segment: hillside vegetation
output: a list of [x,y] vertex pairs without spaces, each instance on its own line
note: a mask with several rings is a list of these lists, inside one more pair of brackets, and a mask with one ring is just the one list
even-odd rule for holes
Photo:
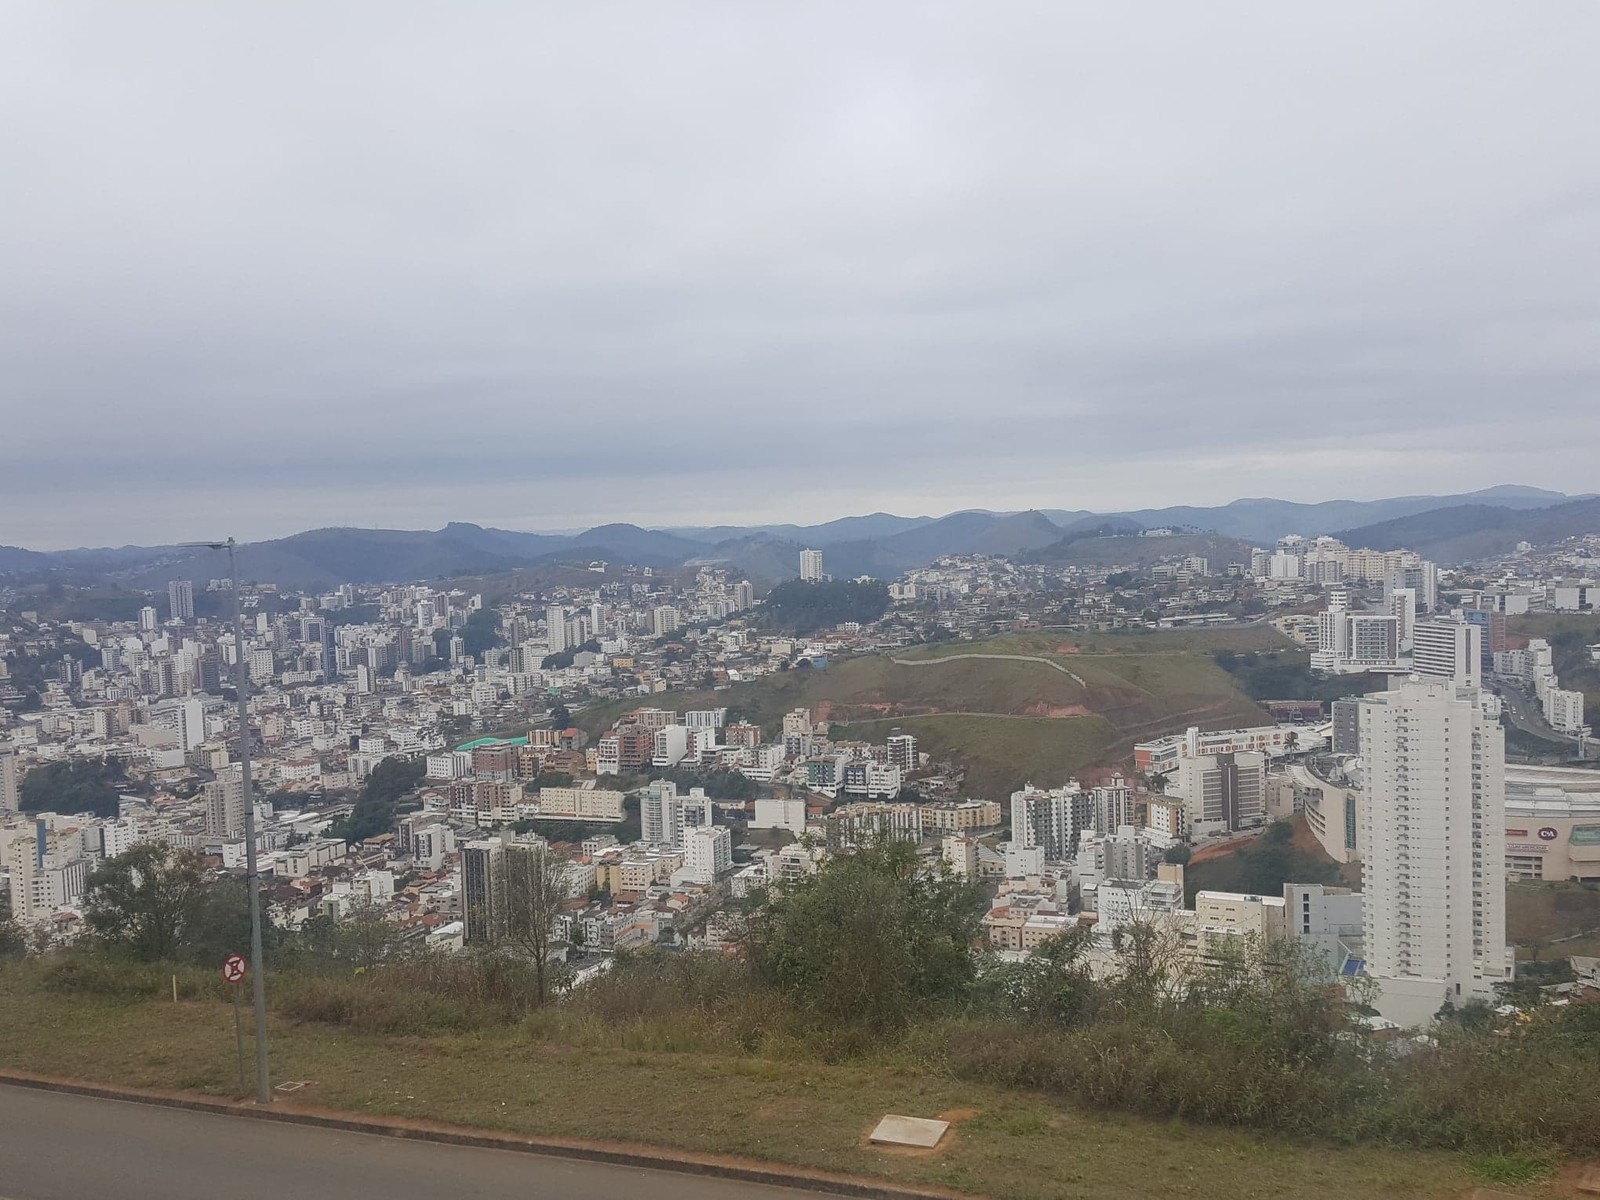
[[880,582],[831,581],[817,582],[790,580],[775,586],[755,614],[755,619],[761,627],[803,635],[849,622],[868,624],[881,618],[889,605],[888,587]]
[[1511,551],[1521,540],[1544,546],[1574,536],[1600,532],[1600,498],[1588,498],[1531,510],[1515,509],[1501,505],[1466,505],[1419,513],[1339,532],[1336,536],[1351,546],[1370,546],[1377,549],[1412,548],[1428,558],[1447,564],[1465,562]]
[[1515,618],[1511,624],[1511,632],[1522,636],[1545,638],[1551,643],[1553,663],[1562,688],[1581,691],[1586,694],[1585,713],[1591,725],[1600,720],[1600,666],[1590,658],[1587,647],[1600,643],[1600,613],[1573,613],[1569,614],[1544,614]]
[[1195,725],[1212,729],[1264,722],[1266,716],[1211,656],[1216,652],[1263,651],[1290,644],[1275,631],[1265,626],[1242,629],[1093,635],[1039,632],[978,641],[917,647],[895,656],[866,656],[838,661],[826,669],[794,669],[717,691],[695,691],[620,701],[583,711],[577,722],[593,736],[631,708],[653,704],[677,711],[723,705],[776,736],[783,714],[799,706],[811,709],[815,719],[843,724],[843,735],[878,740],[896,725],[916,734],[936,757],[951,759],[967,769],[969,794],[999,800],[1027,782],[1048,786],[1062,783],[1083,766],[1126,758],[1136,741]]

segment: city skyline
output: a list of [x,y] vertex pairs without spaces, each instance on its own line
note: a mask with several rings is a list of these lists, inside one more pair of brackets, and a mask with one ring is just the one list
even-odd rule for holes
[[0,440],[0,508],[28,514],[0,543],[91,545],[114,508],[133,542],[181,540],[203,495],[210,521],[249,539],[327,524],[427,527],[455,517],[515,528],[787,520],[791,514],[1224,502],[1237,496],[1453,492],[1464,477],[1584,490],[1595,383],[1596,159],[1571,152],[1577,118],[1600,99],[1587,54],[1600,10],[1555,2],[1538,23],[1500,5],[1441,3],[1305,9],[1039,7],[1007,18],[973,7],[873,5],[801,11],[481,8],[468,15],[349,4],[336,13],[223,7],[167,15],[123,6],[16,5],[0,55],[1,149],[29,184],[0,196],[0,245],[10,283],[0,335],[6,437]]

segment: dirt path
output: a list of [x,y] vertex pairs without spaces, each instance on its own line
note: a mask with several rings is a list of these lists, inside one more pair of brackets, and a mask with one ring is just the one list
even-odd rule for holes
[[1070,677],[1080,686],[1087,689],[1089,685],[1079,676],[1055,661],[1038,656],[977,653],[979,654],[959,654],[939,658],[917,659],[891,658],[891,661],[898,665],[917,667],[946,664],[967,659],[1028,662],[1045,665]]

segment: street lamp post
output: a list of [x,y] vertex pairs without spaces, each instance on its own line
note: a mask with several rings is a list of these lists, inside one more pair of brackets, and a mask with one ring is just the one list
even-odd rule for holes
[[251,932],[250,963],[255,1027],[257,1103],[268,1104],[271,1100],[265,1001],[260,885],[254,796],[252,786],[249,722],[249,670],[245,655],[240,582],[236,555],[237,545],[233,536],[222,542],[183,543],[190,546],[228,551],[232,594],[232,619],[235,644],[235,682],[239,728],[239,753],[244,808],[247,878]]

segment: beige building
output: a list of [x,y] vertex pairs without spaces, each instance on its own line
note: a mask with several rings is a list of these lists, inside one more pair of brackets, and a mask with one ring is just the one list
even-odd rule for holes
[[1210,957],[1223,946],[1231,944],[1240,945],[1252,942],[1259,944],[1282,937],[1286,931],[1286,903],[1283,896],[1263,896],[1206,891],[1196,893],[1194,926],[1197,953]]
[[1506,871],[1509,877],[1534,880],[1600,882],[1600,772],[1569,768],[1508,765],[1506,771],[1505,832]]
[[1064,913],[1059,902],[1046,896],[1034,894],[1021,894],[1002,898],[981,920],[989,945],[996,950],[1029,953],[1046,940],[1076,926],[1079,918]]
[[538,813],[541,818],[548,818],[590,821],[621,821],[624,817],[622,792],[606,789],[575,787],[545,787],[538,791]]
[[941,850],[941,858],[959,878],[972,880],[979,876],[979,860],[978,843],[972,838],[958,834],[943,839]]
[[921,828],[925,833],[954,832],[995,827],[1001,823],[1001,809],[998,802],[983,800],[966,800],[925,805],[921,806]]
[[1291,764],[1287,769],[1286,778],[1298,794],[1307,825],[1329,856],[1342,864],[1360,859],[1359,843],[1363,798],[1360,789],[1336,785],[1321,779],[1299,764]]

